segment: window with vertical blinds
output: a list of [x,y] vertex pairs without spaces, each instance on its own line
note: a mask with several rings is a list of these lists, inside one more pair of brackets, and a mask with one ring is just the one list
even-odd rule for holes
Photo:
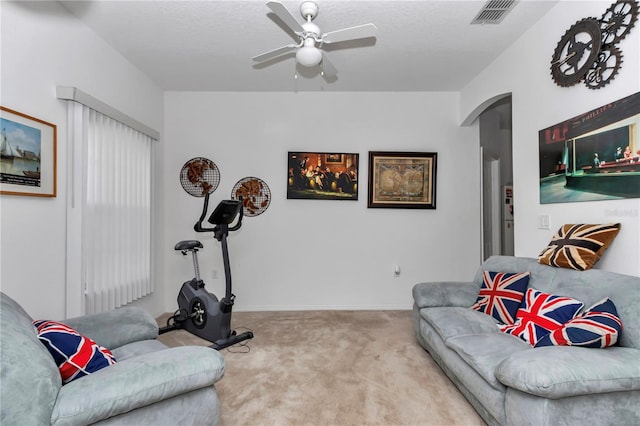
[[84,169],[86,181],[82,232],[83,236],[86,304],[87,312],[99,312],[121,306],[150,293],[151,192],[150,186],[151,148],[151,138],[96,111],[83,107],[87,122],[86,163]]
[[88,314],[101,312],[122,306],[152,292],[151,267],[152,216],[151,169],[153,138],[100,112],[77,102],[68,102],[70,140],[73,145],[71,179],[74,183],[71,189],[72,209],[79,209],[75,220],[67,221],[70,227],[80,228],[76,246],[79,242],[79,264],[70,261],[72,269],[81,268],[78,275],[83,296],[83,313]]

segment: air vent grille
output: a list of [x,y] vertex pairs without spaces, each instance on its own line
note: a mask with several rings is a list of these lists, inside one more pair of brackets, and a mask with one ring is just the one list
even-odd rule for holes
[[504,18],[513,8],[515,6],[516,0],[488,0],[480,11],[472,21],[471,24],[499,24]]

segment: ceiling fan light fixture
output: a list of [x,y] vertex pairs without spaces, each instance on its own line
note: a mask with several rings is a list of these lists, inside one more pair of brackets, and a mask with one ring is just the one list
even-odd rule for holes
[[299,22],[284,5],[282,1],[276,0],[268,0],[266,5],[279,19],[291,33],[295,34],[298,40],[298,44],[290,44],[263,53],[252,58],[254,61],[263,63],[279,56],[296,51],[296,63],[305,67],[315,67],[322,64],[321,74],[335,79],[337,71],[329,61],[322,49],[324,45],[371,37],[375,37],[377,29],[375,25],[371,23],[337,30],[326,33],[322,33],[318,25],[312,22],[318,12],[318,4],[314,1],[303,1],[300,7],[300,12],[304,20],[303,24]]
[[304,46],[300,47],[296,53],[296,58],[297,62],[304,66],[308,67],[312,67],[317,65],[321,62],[322,58],[322,52],[316,47],[313,39],[305,39]]

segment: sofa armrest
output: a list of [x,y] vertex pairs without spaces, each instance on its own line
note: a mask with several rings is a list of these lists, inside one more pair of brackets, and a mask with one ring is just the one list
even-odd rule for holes
[[107,349],[114,349],[129,343],[143,340],[154,339],[158,336],[158,325],[155,319],[146,311],[139,307],[124,307],[118,309],[96,314],[72,318],[67,320],[61,321],[63,322],[76,330],[81,334],[90,338]]
[[420,283],[415,285],[412,292],[415,303],[418,308],[451,306],[460,307],[469,307],[476,301],[479,291],[479,286],[472,282],[430,282],[428,283]]
[[633,348],[616,346],[603,349],[565,346],[535,348],[509,356],[497,365],[495,373],[497,379],[506,386],[534,395],[551,399],[558,399],[573,396],[625,391],[640,390],[640,350]]
[[62,386],[54,407],[51,420],[51,425],[89,424],[192,391],[213,385],[223,376],[225,368],[224,359],[220,353],[208,347],[198,346],[183,346],[153,352],[122,361]]

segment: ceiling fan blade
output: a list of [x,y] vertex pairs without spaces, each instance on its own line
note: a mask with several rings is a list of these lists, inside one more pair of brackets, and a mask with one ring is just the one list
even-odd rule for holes
[[375,36],[378,28],[372,23],[356,26],[326,33],[322,37],[323,43],[334,43],[349,40],[371,37]]
[[299,46],[296,44],[291,44],[289,45],[283,46],[279,48],[263,53],[252,58],[254,61],[259,62],[265,61],[276,57],[294,50]]
[[296,33],[300,33],[304,32],[304,28],[302,26],[298,21],[282,3],[278,1],[269,1],[266,4],[287,26]]
[[323,51],[322,56],[322,60],[321,64],[322,74],[325,79],[331,79],[336,77],[338,72],[334,65],[329,61],[327,56]]

